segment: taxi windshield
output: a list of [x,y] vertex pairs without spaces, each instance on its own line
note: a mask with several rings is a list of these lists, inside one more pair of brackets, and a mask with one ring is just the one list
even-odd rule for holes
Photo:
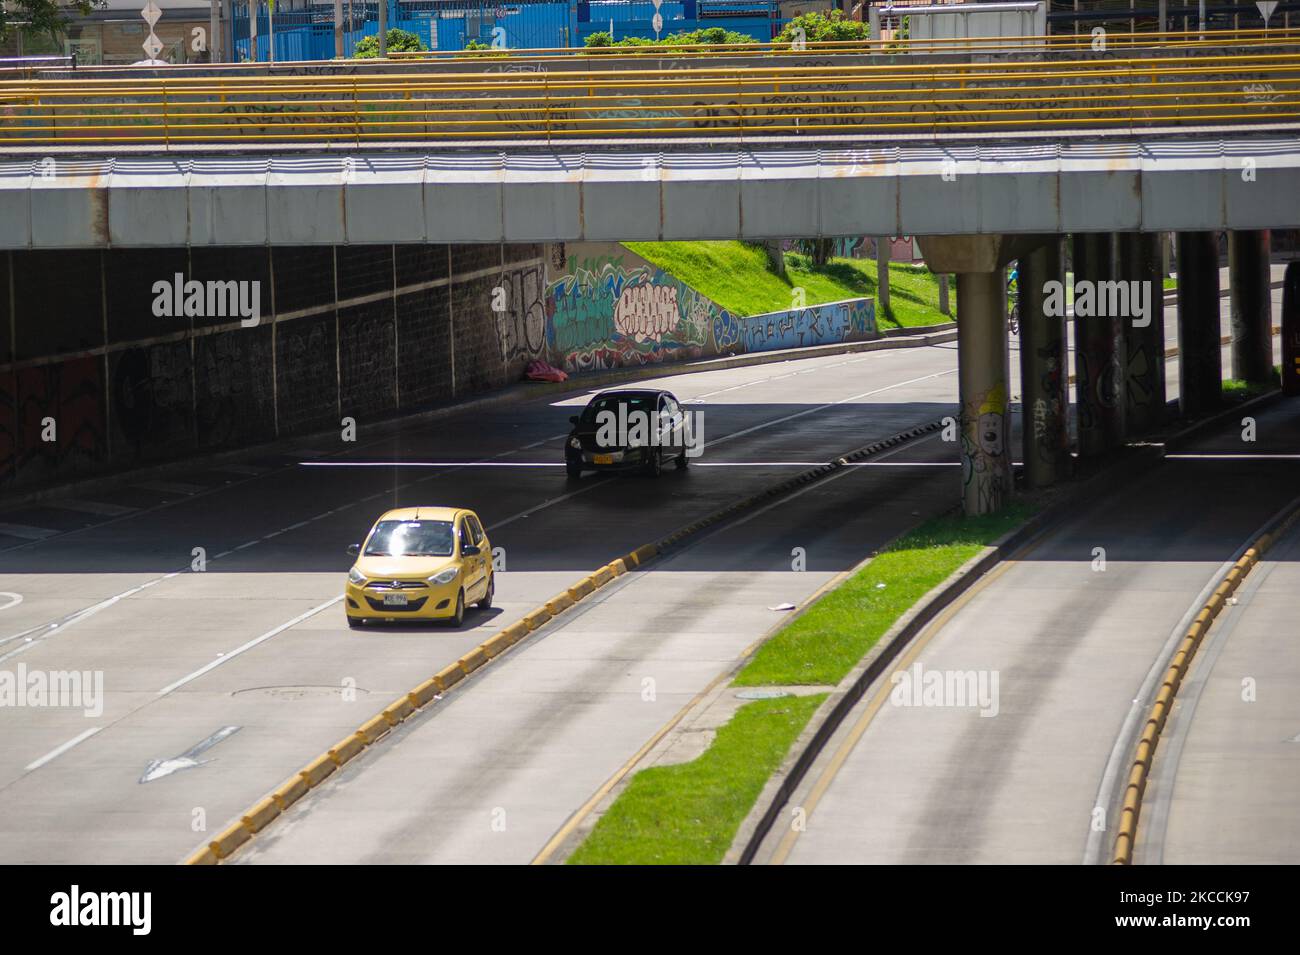
[[445,521],[409,521],[389,520],[378,523],[366,546],[365,556],[451,556],[453,552],[454,536],[452,523]]

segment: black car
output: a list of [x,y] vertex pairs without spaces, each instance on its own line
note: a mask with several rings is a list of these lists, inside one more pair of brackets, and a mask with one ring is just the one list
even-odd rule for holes
[[602,392],[593,397],[581,415],[571,416],[570,421],[575,426],[565,442],[566,472],[572,478],[580,477],[583,471],[615,471],[638,470],[657,476],[666,462],[672,461],[679,470],[689,465],[690,427],[687,418],[675,396],[668,391],[647,389],[621,389]]

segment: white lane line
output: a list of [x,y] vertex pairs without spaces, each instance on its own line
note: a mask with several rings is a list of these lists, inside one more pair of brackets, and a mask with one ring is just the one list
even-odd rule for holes
[[[921,462],[897,461],[866,461],[864,462],[850,462],[845,466],[852,467],[959,467],[963,465],[961,461]],[[1013,466],[1017,466],[1018,462],[1013,462]]]
[[26,771],[33,771],[45,765],[100,731],[103,727],[92,727],[24,767]]
[[[61,633],[69,627],[90,617],[125,598],[134,595],[164,578],[160,577],[103,600],[89,607],[68,615],[60,620],[53,623],[42,624],[0,639],[0,646],[39,632],[42,637],[50,635],[56,630]],[[13,651],[0,656],[1,662],[20,651]]]
[[188,495],[192,495],[210,490],[208,486],[179,482],[142,482],[131,485],[135,488],[165,493],[178,493]]
[[42,540],[57,535],[60,531],[27,525],[7,523],[0,523],[0,534],[28,540]]
[[0,592],[0,598],[8,598],[7,602],[0,604],[0,611],[6,610],[21,603],[24,599],[22,595],[14,592]]
[[912,384],[957,373],[957,369],[953,368],[945,371],[917,377],[817,406],[736,432],[731,433],[712,441],[706,441],[704,447],[708,448],[763,429],[790,421],[834,407]]
[[1193,460],[1197,459],[1210,460],[1291,460],[1300,459],[1300,453],[1271,453],[1241,452],[1239,453],[1173,453],[1164,455],[1166,459]]
[[232,473],[250,476],[258,476],[267,473],[270,469],[265,467],[261,467],[249,465],[228,465],[212,468],[213,471]]
[[139,508],[80,499],[59,499],[49,504],[52,508],[63,509],[109,517],[119,517],[139,510]]
[[564,462],[504,462],[478,460],[474,461],[377,461],[369,462],[333,461],[303,461],[298,463],[304,467],[336,467],[340,468],[359,467],[375,467],[398,468],[405,467],[428,468],[531,468],[564,467]]
[[342,601],[344,596],[340,594],[251,640],[206,665],[159,690],[156,696],[163,696],[195,680],[235,657],[253,648],[322,611]]

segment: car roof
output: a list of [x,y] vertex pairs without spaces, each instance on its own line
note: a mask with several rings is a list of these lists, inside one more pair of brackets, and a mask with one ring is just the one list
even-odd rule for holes
[[463,508],[453,507],[420,505],[410,507],[398,508],[387,511],[380,516],[379,520],[399,520],[406,521],[413,520],[454,521],[457,515],[471,512]]
[[663,389],[624,389],[612,389],[600,392],[592,397],[591,402],[602,398],[617,397],[646,397],[666,395],[671,395],[671,393]]

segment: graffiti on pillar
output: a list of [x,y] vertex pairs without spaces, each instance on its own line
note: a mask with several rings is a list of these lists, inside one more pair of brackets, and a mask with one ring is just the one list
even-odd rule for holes
[[1051,398],[1036,398],[1030,411],[1033,443],[1040,460],[1055,461],[1062,450],[1061,441],[1065,434],[1063,421],[1066,411],[1062,398],[1063,390],[1062,372],[1059,349],[1050,346],[1035,349],[1037,365],[1043,369],[1040,381],[1042,392]]
[[999,384],[976,395],[962,406],[962,451],[964,498],[969,512],[980,514],[992,512],[1000,507],[1006,497],[1009,466],[1006,459],[1007,401],[1005,385]]
[[1157,369],[1152,361],[1148,344],[1144,341],[1129,341],[1128,345],[1126,382],[1128,407],[1145,410],[1155,399],[1157,387]]

